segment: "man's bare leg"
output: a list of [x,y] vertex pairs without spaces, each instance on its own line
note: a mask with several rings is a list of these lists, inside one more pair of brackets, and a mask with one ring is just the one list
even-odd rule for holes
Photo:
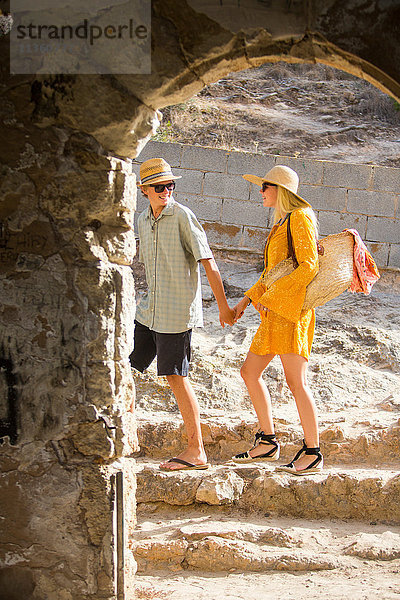
[[[200,414],[198,402],[193,389],[188,378],[180,375],[169,375],[167,380],[174,394],[183,419],[188,439],[188,448],[176,457],[194,464],[205,464],[207,460],[202,438],[200,423]],[[159,465],[163,468],[170,470],[177,470],[182,469],[182,464],[171,462],[166,462]]]

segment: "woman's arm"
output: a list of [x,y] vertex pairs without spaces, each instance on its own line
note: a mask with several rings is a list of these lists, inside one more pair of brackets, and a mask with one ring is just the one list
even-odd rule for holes
[[296,322],[299,320],[306,293],[306,287],[312,280],[318,272],[318,255],[314,227],[310,218],[304,210],[300,209],[293,212],[291,218],[291,229],[293,245],[298,263],[298,267],[290,274],[279,279],[259,298],[259,302],[264,306],[291,321]]
[[250,297],[244,296],[237,304],[233,309],[235,312],[235,322],[243,316],[245,310],[251,303]]

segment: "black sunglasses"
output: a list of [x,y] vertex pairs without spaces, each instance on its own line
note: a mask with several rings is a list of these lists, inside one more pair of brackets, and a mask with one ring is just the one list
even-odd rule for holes
[[161,193],[166,189],[169,191],[173,191],[175,188],[175,183],[174,181],[166,184],[149,184],[151,185],[149,186],[154,188],[156,193]]
[[268,182],[263,182],[262,185],[262,191],[265,192],[268,188],[269,187],[277,187],[277,184],[273,184]]

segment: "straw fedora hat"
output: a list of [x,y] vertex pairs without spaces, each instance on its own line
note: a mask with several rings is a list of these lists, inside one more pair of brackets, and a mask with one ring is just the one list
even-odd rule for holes
[[181,176],[176,176],[172,173],[171,166],[162,158],[152,158],[142,163],[140,167],[140,181],[136,184],[139,186],[161,183],[181,178]]
[[291,192],[302,202],[309,207],[311,205],[300,196],[297,193],[299,182],[299,178],[296,172],[292,169],[286,166],[278,165],[268,171],[264,177],[260,177],[252,174],[246,174],[241,177],[261,187],[264,182],[266,182],[278,185]]

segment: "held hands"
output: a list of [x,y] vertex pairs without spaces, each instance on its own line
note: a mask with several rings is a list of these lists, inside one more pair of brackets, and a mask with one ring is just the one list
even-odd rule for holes
[[[252,303],[246,296],[240,300],[233,310],[235,311],[236,315],[235,319],[235,323],[243,316],[245,309]],[[269,309],[260,303],[257,303],[255,306],[256,310],[259,312],[261,316],[265,316],[268,310]]]
[[241,299],[233,309],[235,312],[235,324],[243,315],[245,310],[249,304],[249,298],[245,296],[245,297]]
[[220,323],[223,328],[225,327],[225,323],[231,326],[236,322],[235,319],[236,314],[234,309],[231,309],[226,303],[226,307],[220,308],[219,315],[219,319]]
[[[247,296],[246,296],[240,300],[232,310],[226,303],[226,307],[220,308],[219,318],[221,326],[225,328],[225,323],[231,326],[239,320],[243,315],[245,310],[251,302]],[[256,311],[260,312],[260,316],[265,316],[268,310],[269,309],[260,303],[255,304]]]

